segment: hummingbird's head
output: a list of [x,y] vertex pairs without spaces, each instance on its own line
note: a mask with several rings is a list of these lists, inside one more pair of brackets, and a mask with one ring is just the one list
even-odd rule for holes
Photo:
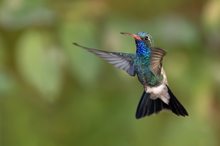
[[139,32],[135,34],[123,32],[121,32],[121,34],[128,35],[134,38],[136,43],[143,42],[149,47],[151,47],[153,43],[153,41],[152,37],[149,33],[145,32]]

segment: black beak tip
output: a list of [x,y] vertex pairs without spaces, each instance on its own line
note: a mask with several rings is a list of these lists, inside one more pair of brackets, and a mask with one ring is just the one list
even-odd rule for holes
[[125,32],[120,32],[120,34],[125,35],[129,34]]

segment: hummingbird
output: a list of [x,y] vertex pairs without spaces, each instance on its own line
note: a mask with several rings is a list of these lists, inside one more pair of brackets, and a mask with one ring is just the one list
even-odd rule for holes
[[130,36],[134,39],[136,47],[136,52],[135,54],[119,52],[109,52],[87,47],[74,43],[73,44],[86,50],[94,54],[103,59],[117,68],[125,71],[131,76],[137,76],[138,80],[143,86],[144,91],[143,92],[136,111],[136,119],[142,118],[146,116],[149,116],[155,113],[158,113],[164,109],[170,110],[178,116],[188,116],[188,113],[182,104],[178,101],[176,97],[173,93],[168,85],[167,77],[162,64],[163,58],[167,52],[165,50],[157,47],[153,47],[153,41],[152,37],[149,33],[145,32],[139,32],[135,34],[125,32],[121,32],[121,34]]

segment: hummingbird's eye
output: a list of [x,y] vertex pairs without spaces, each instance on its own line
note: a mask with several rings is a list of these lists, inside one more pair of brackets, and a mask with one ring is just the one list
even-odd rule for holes
[[145,40],[149,40],[149,37],[147,36],[143,39]]

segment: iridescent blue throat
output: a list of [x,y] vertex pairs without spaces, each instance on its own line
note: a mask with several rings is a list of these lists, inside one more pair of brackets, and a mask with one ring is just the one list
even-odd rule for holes
[[151,50],[150,49],[148,45],[147,47],[147,45],[144,41],[136,40],[135,41],[137,50],[136,48],[136,52],[137,56],[151,57],[150,56]]

